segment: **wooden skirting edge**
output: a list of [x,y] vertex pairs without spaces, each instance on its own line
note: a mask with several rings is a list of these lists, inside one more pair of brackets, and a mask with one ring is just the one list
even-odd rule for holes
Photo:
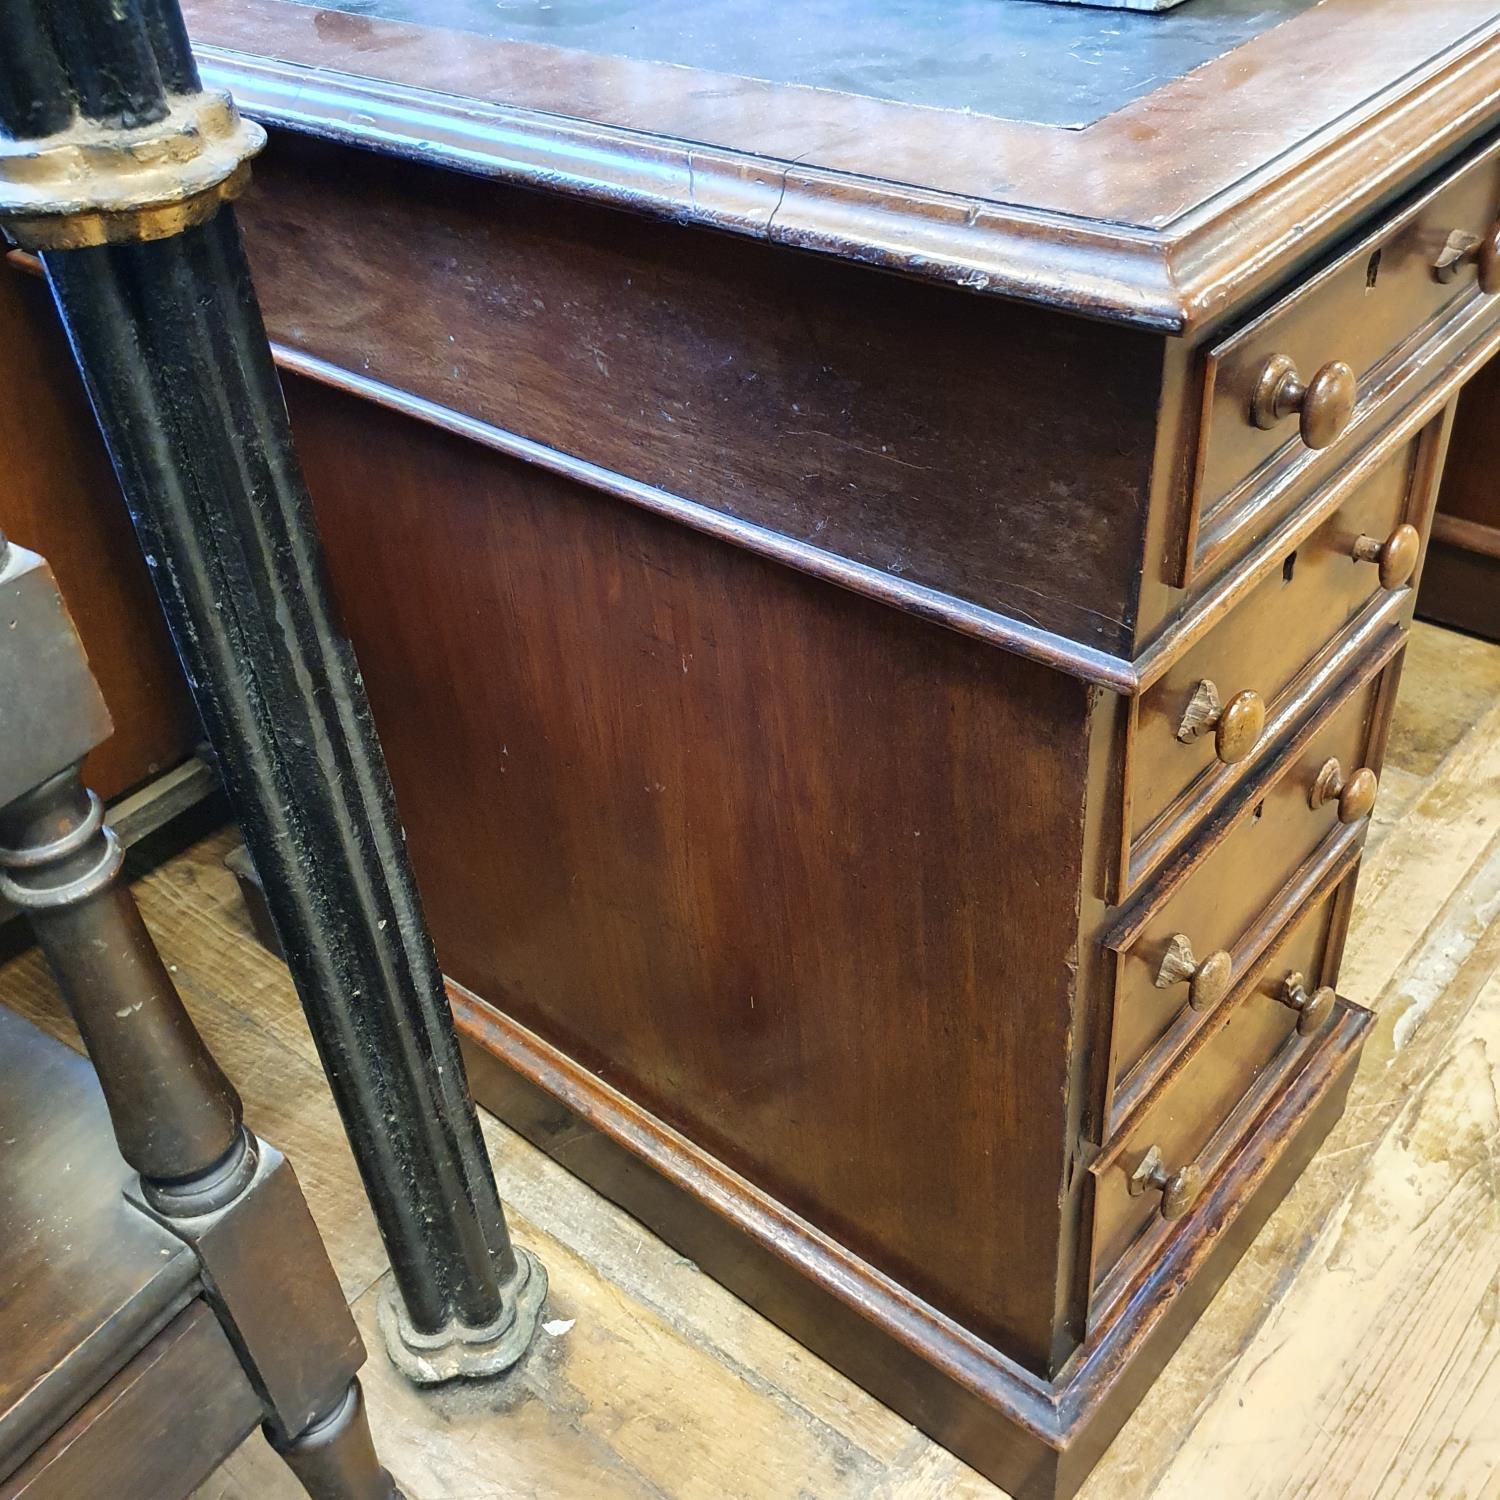
[[1052,1382],[1017,1365],[772,1199],[583,1067],[464,988],[448,986],[478,1100],[592,1186],[631,1212],[729,1288],[952,1451],[1024,1500],[1072,1494],[1339,1116],[1370,1015],[1346,1003],[1293,1080],[1268,1105],[1227,1161],[1182,1234],[1120,1295],[1115,1311],[1092,1332]]
[[221,790],[217,772],[200,756],[194,755],[112,803],[106,811],[106,820],[126,847],[131,847]]
[[577,1117],[623,1146],[741,1230],[757,1238],[781,1259],[834,1295],[853,1302],[907,1347],[918,1350],[956,1381],[977,1392],[991,1393],[997,1384],[1009,1391],[1018,1419],[1043,1438],[1056,1435],[1047,1383],[1010,1361],[849,1252],[568,1057],[461,986],[447,982],[461,1037],[503,1062],[565,1106]]

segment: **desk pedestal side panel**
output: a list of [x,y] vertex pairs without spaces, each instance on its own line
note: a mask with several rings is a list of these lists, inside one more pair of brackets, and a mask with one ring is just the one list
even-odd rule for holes
[[1465,388],[1459,398],[1418,605],[1419,615],[1500,642],[1500,358],[1493,358]]
[[104,446],[44,283],[14,267],[0,264],[0,529],[13,540],[44,555],[54,569],[115,723],[113,736],[89,757],[84,772],[87,783],[108,801],[188,757],[198,739],[197,722]]
[[293,377],[287,393],[335,578],[382,731],[428,912],[456,998],[477,1097],[782,1325],[1022,1500],[1071,1495],[1338,1115],[1368,1016],[1347,1006],[1246,1129],[1181,1234],[1090,1325],[1087,1228],[1102,975],[1092,942],[1109,797],[1100,788],[1118,761],[1118,698],[1056,671],[872,602],[345,393]]
[[340,392],[292,380],[290,407],[335,577],[388,756],[444,971],[815,1228],[1025,1366],[1046,1372],[1077,1338],[1066,1230],[1082,1175],[1067,1157],[1085,797],[1095,691],[1074,679],[894,611]]

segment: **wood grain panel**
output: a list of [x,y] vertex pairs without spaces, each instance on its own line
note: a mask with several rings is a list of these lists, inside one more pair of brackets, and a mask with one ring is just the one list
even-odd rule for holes
[[1087,688],[444,435],[296,380],[290,400],[335,579],[372,698],[445,971],[576,1058],[812,1222],[1025,1361],[1051,1358],[1067,1133],[1064,1112],[1086,752]]
[[146,1497],[156,1500],[183,1500],[260,1424],[264,1410],[216,1316],[201,1297],[188,1307],[44,1444],[20,1470],[0,1483],[0,1500],[75,1500],[81,1496]]

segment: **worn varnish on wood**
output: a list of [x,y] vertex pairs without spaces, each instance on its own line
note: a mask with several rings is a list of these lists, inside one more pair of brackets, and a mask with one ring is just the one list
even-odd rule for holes
[[[9,1064],[0,1122],[7,1149],[0,1210],[3,1214],[6,1357],[0,1370],[0,1493],[6,1500],[75,1494],[182,1494],[194,1487],[259,1424],[264,1411],[225,1333],[203,1300],[199,1262],[182,1240],[125,1198],[133,1175],[116,1151],[104,1100],[89,1064],[6,1010],[0,1010],[0,1031]],[[173,1441],[144,1442],[168,1404],[180,1424]]]
[[[1323,1031],[1300,1031],[1291,974],[1334,985],[1418,572],[1380,565],[1392,547],[1424,547],[1458,388],[1500,342],[1500,306],[1468,262],[1447,282],[1422,263],[1432,222],[1478,241],[1500,212],[1493,139],[1500,11],[1477,0],[1394,0],[1375,27],[1352,0],[1270,12],[1258,33],[1074,128],[718,72],[722,55],[668,59],[438,29],[263,0],[199,0],[189,15],[213,78],[279,127],[243,216],[336,581],[367,679],[481,1095],[816,1348],[1020,1496],[1074,1490],[1337,1117],[1369,1018],[1343,1001]],[[1211,1005],[1154,978],[1171,948],[1222,959]],[[1204,682],[1245,732],[1178,733]],[[1306,390],[1340,391],[1339,421],[1298,418]],[[1253,399],[1271,360],[1285,378],[1264,410]]]

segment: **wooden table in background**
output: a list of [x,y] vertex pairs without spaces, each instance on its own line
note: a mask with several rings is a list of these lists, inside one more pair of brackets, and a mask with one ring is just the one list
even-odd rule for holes
[[184,761],[199,738],[197,723],[106,453],[44,284],[20,269],[0,266],[0,527],[10,538],[48,558],[76,621],[115,724],[115,734],[89,757],[84,776],[107,802]]
[[1492,361],[1469,383],[1459,400],[1418,609],[1423,616],[1500,642],[1500,361]]

